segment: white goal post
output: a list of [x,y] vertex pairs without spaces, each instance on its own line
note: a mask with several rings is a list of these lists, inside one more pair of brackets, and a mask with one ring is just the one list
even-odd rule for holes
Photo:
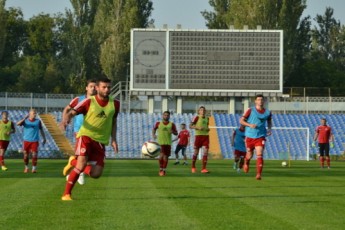
[[[310,160],[310,131],[308,127],[272,127],[272,136],[267,137],[268,139],[268,145],[265,152],[272,151],[276,154],[280,155],[282,151],[289,159],[285,160],[296,159],[304,159],[308,161]],[[239,128],[236,126],[209,126],[210,129],[226,129],[231,130],[231,133],[227,132],[226,135],[227,135],[226,139],[228,139],[231,135],[234,129]],[[281,159],[283,156],[279,156],[279,158],[276,157],[275,159]]]

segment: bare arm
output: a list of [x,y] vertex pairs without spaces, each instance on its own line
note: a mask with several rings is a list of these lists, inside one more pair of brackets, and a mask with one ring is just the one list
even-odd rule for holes
[[115,114],[113,118],[113,122],[111,136],[111,144],[113,148],[115,153],[118,153],[117,135],[117,114]]
[[12,123],[11,127],[12,125],[10,133],[15,133],[16,131],[14,124]]
[[28,115],[27,114],[24,118],[17,122],[17,126],[22,126],[27,118],[30,116]]
[[41,128],[40,131],[41,135],[43,139],[43,142],[42,142],[44,146],[46,142],[45,132],[44,134],[43,128]]
[[63,124],[61,121],[60,126],[61,130],[64,131],[65,131],[67,126],[70,122],[72,118],[78,114],[75,110],[71,109],[70,111],[66,113],[65,118],[64,116],[65,121]]
[[242,116],[240,119],[240,124],[254,129],[256,128],[256,124],[251,124],[247,122],[245,117]]
[[271,135],[272,131],[271,133],[272,125],[272,121],[270,118],[267,122],[268,126],[267,135]]
[[233,132],[233,134],[231,138],[231,146],[234,146],[234,141],[236,133],[235,129]]
[[72,109],[68,104],[64,109],[62,113],[62,119],[59,125],[60,129],[64,131],[65,131],[66,128],[69,123],[67,120],[67,116],[69,115],[67,115],[71,110]]
[[330,142],[333,142],[334,141],[334,137],[333,133],[331,133],[330,138]]
[[313,141],[316,141],[318,137],[319,134],[316,132],[314,135]]
[[152,138],[155,139],[157,138],[156,134],[156,130],[154,127],[152,130]]

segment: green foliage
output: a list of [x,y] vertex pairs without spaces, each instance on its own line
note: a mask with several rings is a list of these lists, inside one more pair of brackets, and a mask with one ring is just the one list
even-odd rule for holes
[[[61,201],[60,198],[64,190],[65,179],[61,174],[67,160],[46,160],[38,159],[38,173],[23,174],[23,160],[6,160],[8,171],[0,173],[2,194],[0,202],[4,211],[1,216],[2,229],[187,229],[191,230],[220,229],[343,229],[343,219],[338,213],[342,213],[345,202],[343,198],[343,187],[342,183],[345,171],[342,162],[331,162],[332,166],[331,170],[319,169],[319,161],[291,161],[291,167],[281,167],[281,161],[265,161],[262,181],[255,181],[255,160],[251,164],[251,170],[248,174],[238,173],[231,169],[232,161],[226,160],[217,161],[211,160],[208,164],[211,173],[207,175],[190,173],[190,167],[169,165],[167,176],[162,178],[158,176],[157,160],[107,160],[103,176],[97,180],[86,177],[86,185],[75,184],[72,196],[74,200],[70,202]],[[34,214],[30,215],[22,210],[37,210]],[[317,217],[322,213],[322,218]]]
[[127,71],[127,63],[129,63],[130,45],[130,32],[131,28],[145,28],[148,24],[154,22],[148,19],[151,14],[152,9],[152,2],[148,0],[141,1],[131,0],[121,1],[123,0],[106,0],[101,2],[97,12],[94,30],[95,34],[99,34],[100,52],[100,60],[102,68],[105,74],[116,81],[125,79]]
[[210,29],[226,29],[230,27],[227,23],[226,17],[230,7],[230,0],[209,0],[210,7],[214,7],[213,8],[215,12],[209,12],[205,10],[201,13],[204,18],[205,18],[206,22],[206,26]]
[[5,0],[0,0],[0,60],[2,60],[4,52],[5,43],[6,39],[6,33],[7,13],[5,9]]
[[42,13],[33,17],[26,21],[20,9],[13,8],[5,9],[3,0],[0,1],[0,91],[12,91],[50,93],[81,93],[85,91],[83,82],[90,78],[94,78],[104,73],[115,80],[125,79],[130,49],[130,29],[135,27],[144,28],[154,20],[149,20],[152,9],[152,2],[148,0],[139,1],[133,0],[71,0],[72,9],[67,10],[63,13],[52,15]]

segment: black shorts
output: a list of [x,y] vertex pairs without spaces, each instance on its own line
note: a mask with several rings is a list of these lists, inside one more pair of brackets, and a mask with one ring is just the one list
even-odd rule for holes
[[181,145],[177,145],[175,150],[175,154],[178,154],[181,149],[182,151],[182,155],[185,156],[186,147],[188,146]]
[[318,146],[319,146],[319,150],[320,156],[329,156],[329,154],[330,148],[329,143],[319,143]]

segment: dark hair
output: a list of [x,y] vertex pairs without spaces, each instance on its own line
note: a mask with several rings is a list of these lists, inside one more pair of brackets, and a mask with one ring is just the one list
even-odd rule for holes
[[93,79],[88,79],[86,83],[86,87],[87,86],[91,83],[96,83],[96,79],[92,78]]
[[186,124],[184,123],[182,123],[180,124],[186,126]]
[[102,78],[98,78],[96,82],[96,83],[98,86],[100,82],[107,83],[111,83],[111,80],[109,78],[105,77],[100,77]]
[[321,120],[327,121],[326,118],[321,118]]
[[6,111],[2,111],[1,114],[2,116],[4,113],[8,114],[8,111],[4,110]]
[[167,113],[168,114],[170,115],[170,112],[168,111],[164,111],[163,114]]
[[199,109],[203,108],[204,109],[206,110],[207,109],[203,106],[200,106]]
[[264,98],[263,94],[258,94],[255,96],[255,100],[256,99],[260,97]]

